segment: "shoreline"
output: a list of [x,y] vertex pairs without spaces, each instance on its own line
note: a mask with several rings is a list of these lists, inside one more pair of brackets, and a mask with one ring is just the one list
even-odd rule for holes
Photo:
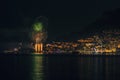
[[108,55],[104,54],[85,54],[71,53],[57,53],[47,54],[43,53],[45,54],[33,53],[17,53],[11,52],[13,53],[0,53],[0,55],[26,55],[30,56],[28,55],[33,56],[92,56],[90,57],[99,56],[120,56],[120,54],[106,54]]

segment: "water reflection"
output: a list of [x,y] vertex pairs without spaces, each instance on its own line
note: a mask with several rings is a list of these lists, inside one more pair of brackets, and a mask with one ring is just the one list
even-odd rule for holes
[[32,59],[32,63],[31,74],[32,80],[43,80],[44,79],[44,75],[43,66],[44,68],[43,63],[43,56],[33,56]]
[[61,57],[55,56],[45,56],[47,57],[41,56],[33,56],[32,59],[32,66],[30,70],[31,75],[31,79],[34,80],[104,80],[115,79],[120,76],[117,75],[120,73],[119,71],[119,67],[120,65],[118,65],[120,59],[117,57],[74,57],[70,56],[72,57],[60,56]]
[[103,56],[98,57],[96,55],[95,57],[87,56],[83,57],[85,56],[38,56],[34,55],[34,56],[27,55],[8,56],[4,55],[6,56],[0,56],[0,70],[1,76],[0,80],[112,80],[110,79],[115,80],[119,79],[120,80],[120,56],[116,57],[118,56],[105,57]]
[[79,73],[79,79],[82,80],[112,80],[110,79],[117,80],[115,79],[119,78],[120,70],[119,71],[120,63],[119,61],[120,59],[119,57],[115,57],[113,56],[111,57],[79,57],[78,59],[78,63],[79,69],[78,67]]

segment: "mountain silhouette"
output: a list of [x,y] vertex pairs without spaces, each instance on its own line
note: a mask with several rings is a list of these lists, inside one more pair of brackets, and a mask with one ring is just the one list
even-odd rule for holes
[[119,29],[120,23],[120,9],[115,9],[117,10],[107,11],[109,12],[104,12],[102,16],[100,17],[94,22],[86,27],[88,29],[91,31],[99,31],[104,30],[115,29]]
[[96,20],[96,21],[86,26],[85,26],[84,30],[81,31],[81,30],[78,32],[72,31],[74,32],[61,36],[57,37],[56,41],[57,40],[64,40],[68,41],[79,40],[77,39],[88,37],[96,33],[101,32],[105,30],[107,30],[120,29],[120,9],[118,9],[114,10],[105,12],[97,19]]

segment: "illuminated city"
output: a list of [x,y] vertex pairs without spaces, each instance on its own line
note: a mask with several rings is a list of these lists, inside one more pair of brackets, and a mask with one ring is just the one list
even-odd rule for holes
[[120,40],[119,34],[120,36],[120,32],[112,31],[103,31],[102,33],[96,34],[88,38],[82,39],[80,39],[75,42],[53,42],[50,44],[46,44],[45,48],[45,52],[46,51],[49,53],[72,53],[76,52],[77,54],[96,55],[119,55],[120,47],[120,42],[119,38]]
[[[46,39],[47,35],[47,32],[44,32],[42,29],[42,25],[38,24],[40,25],[35,24],[33,33],[32,32],[32,37],[34,44],[30,45],[26,44],[33,49],[32,53],[39,54],[70,54],[87,55],[120,55],[120,39],[119,41],[120,37],[119,38],[120,33],[119,30],[115,30],[103,31],[99,33],[95,33],[94,35],[74,41],[63,41],[65,42],[59,41],[60,42],[56,41],[52,41],[51,43],[44,43]],[[20,53],[19,48],[20,50],[23,46],[21,44],[21,48],[20,47],[19,45],[17,49],[16,47],[12,52],[15,52]],[[8,52],[10,51],[5,51]]]

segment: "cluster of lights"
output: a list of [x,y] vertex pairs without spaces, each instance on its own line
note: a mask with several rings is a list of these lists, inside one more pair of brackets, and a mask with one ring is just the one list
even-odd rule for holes
[[77,42],[54,42],[50,44],[46,44],[46,48],[45,46],[46,52],[51,53],[57,53],[55,52],[62,53],[68,53],[73,52],[71,53],[75,52],[78,52],[80,54],[107,54],[105,55],[109,54],[107,55],[112,54],[112,55],[116,54],[116,53],[120,47],[120,38],[118,32],[113,33],[115,32],[110,33],[112,32],[107,32],[107,31],[102,33],[89,37],[89,38],[77,40]]

